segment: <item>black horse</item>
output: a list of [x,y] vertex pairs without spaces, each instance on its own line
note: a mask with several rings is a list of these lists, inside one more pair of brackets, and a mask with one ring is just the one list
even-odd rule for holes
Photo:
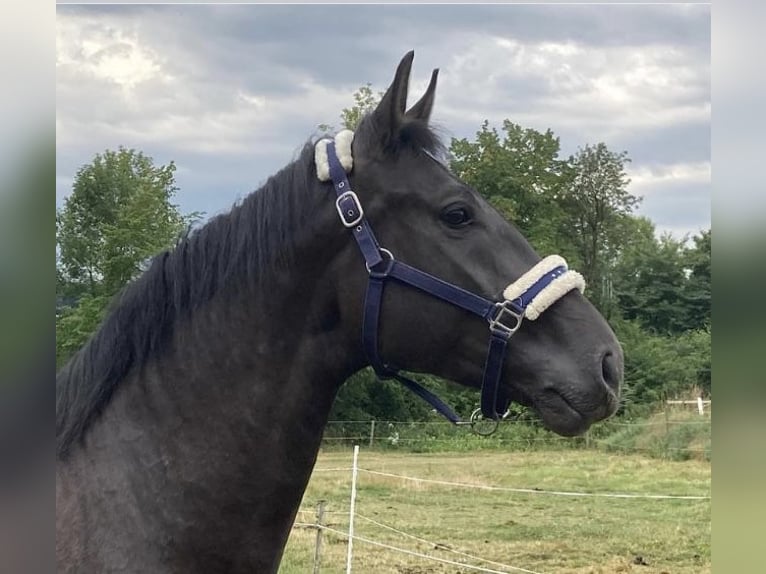
[[[276,572],[295,514],[315,462],[326,421],[338,389],[349,376],[372,362],[362,334],[369,277],[386,273],[369,273],[355,240],[365,224],[374,227],[379,243],[383,269],[389,266],[391,256],[475,294],[475,300],[502,300],[503,289],[541,261],[519,232],[437,160],[445,150],[427,124],[434,101],[437,70],[422,100],[406,110],[407,87],[413,54],[406,54],[379,106],[362,121],[352,141],[348,181],[359,197],[335,200],[345,174],[328,183],[318,179],[314,144],[307,144],[300,156],[238,205],[182,239],[175,248],[156,257],[148,270],[121,293],[97,332],[57,375],[57,556],[59,570],[67,572]],[[498,362],[500,408],[511,399],[534,408],[548,427],[564,436],[578,434],[616,411],[622,370],[622,350],[605,320],[576,288],[560,295],[536,321],[515,322],[507,353],[487,359],[488,322],[459,306],[399,281],[388,282],[375,328],[375,354],[389,365],[434,374],[478,389],[486,363]]]

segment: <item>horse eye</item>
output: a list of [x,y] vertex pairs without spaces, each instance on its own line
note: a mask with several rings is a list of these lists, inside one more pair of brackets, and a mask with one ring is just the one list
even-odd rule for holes
[[449,207],[442,212],[441,217],[444,222],[453,227],[461,227],[471,223],[471,215],[468,209],[464,207]]

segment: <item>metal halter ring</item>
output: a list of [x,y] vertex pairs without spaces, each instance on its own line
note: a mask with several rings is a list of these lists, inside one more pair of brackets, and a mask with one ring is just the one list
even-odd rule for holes
[[[376,271],[372,268],[366,262],[365,265],[369,275],[373,277],[383,277],[387,276],[390,272],[392,266],[395,259],[393,255],[389,250],[384,248],[380,248],[379,250],[381,254],[387,255],[388,259],[385,261],[386,265],[385,269],[382,271]],[[385,262],[382,261],[375,266],[376,267]]]
[[505,418],[508,414],[508,411],[501,417],[497,419],[492,419],[484,417],[480,408],[475,409],[470,416],[470,424],[472,432],[481,436],[489,436],[495,433],[499,425],[499,422]]

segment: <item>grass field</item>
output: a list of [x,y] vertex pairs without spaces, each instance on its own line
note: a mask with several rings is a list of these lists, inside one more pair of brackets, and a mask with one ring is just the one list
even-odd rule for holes
[[[354,534],[407,550],[503,572],[515,572],[500,563],[540,573],[584,573],[702,574],[710,571],[711,500],[624,499],[567,497],[538,493],[513,493],[416,482],[361,472],[359,476]],[[408,476],[468,484],[564,491],[690,495],[710,494],[711,466],[706,461],[664,461],[641,456],[582,450],[506,453],[500,452],[408,454],[361,450],[359,468]],[[316,470],[306,493],[296,522],[313,523],[318,500],[327,500],[325,525],[347,532],[351,474],[349,470],[323,472]],[[418,574],[474,572],[464,567],[443,564],[355,541],[353,572]],[[301,525],[293,528],[280,570],[281,574],[311,574],[317,530]],[[343,537],[326,531],[323,536],[321,572],[325,574],[344,573],[347,543]],[[352,456],[350,452],[322,452],[315,469],[350,468]],[[389,526],[428,542],[412,539],[383,527]],[[482,562],[454,552],[458,551],[495,562]]]

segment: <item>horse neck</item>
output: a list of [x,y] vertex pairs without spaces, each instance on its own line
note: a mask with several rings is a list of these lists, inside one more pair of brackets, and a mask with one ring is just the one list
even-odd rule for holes
[[[109,469],[110,481],[94,486],[96,502],[110,515],[139,508],[151,515],[143,527],[155,530],[159,541],[171,536],[176,541],[178,566],[187,571],[247,570],[265,572],[275,570],[317,455],[324,426],[339,385],[362,364],[357,332],[349,329],[337,315],[331,267],[327,261],[328,245],[315,245],[300,252],[298,260],[313,262],[314,269],[283,271],[267,293],[231,292],[220,296],[177,327],[169,351],[124,382],[114,400],[86,437],[87,464],[82,464],[80,480],[87,480],[96,465]],[[106,491],[132,493],[125,497],[101,498]]]

